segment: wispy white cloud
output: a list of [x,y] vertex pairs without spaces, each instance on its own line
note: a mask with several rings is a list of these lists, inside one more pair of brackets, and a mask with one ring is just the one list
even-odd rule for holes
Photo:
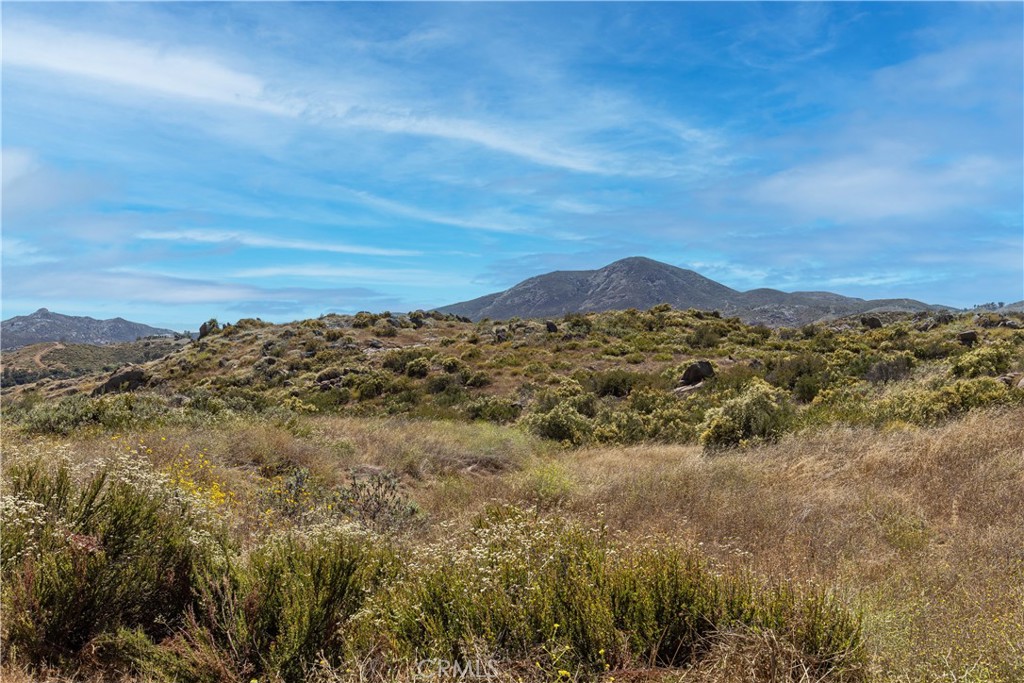
[[24,240],[5,235],[2,239],[2,257],[5,265],[30,265],[55,262],[59,259]]
[[305,278],[319,280],[343,280],[348,281],[416,285],[424,287],[443,286],[462,286],[469,282],[466,278],[423,269],[405,269],[379,268],[360,266],[309,265],[296,265],[292,266],[275,266],[240,269],[228,274],[233,278]]
[[187,242],[234,245],[259,248],[323,252],[373,256],[417,256],[423,252],[413,250],[386,248],[304,240],[289,239],[238,231],[198,229],[185,229],[181,230],[149,230],[138,233],[137,238],[145,240],[155,240],[177,242]]
[[620,172],[618,165],[612,166],[606,155],[560,144],[558,140],[538,139],[536,133],[509,130],[507,125],[501,126],[472,120],[411,114],[403,115],[382,111],[356,111],[341,117],[339,122],[383,132],[425,136],[476,144],[489,149],[521,158],[538,164],[577,172],[614,175]]
[[873,287],[889,285],[897,285],[923,283],[941,280],[945,275],[944,273],[930,272],[915,270],[910,271],[902,269],[896,270],[873,272],[850,276],[830,277],[823,280],[824,285],[832,287],[855,286]]
[[938,164],[903,154],[897,149],[888,146],[877,152],[842,157],[795,166],[775,174],[755,184],[749,194],[750,198],[761,203],[785,207],[808,217],[847,221],[926,216],[949,210],[982,205],[1005,178],[1006,168],[996,160],[985,156],[966,157]]
[[325,302],[336,301],[343,298],[367,301],[385,297],[381,293],[362,287],[264,287],[245,283],[225,282],[141,271],[124,268],[72,273],[62,275],[37,269],[20,267],[16,269],[16,277],[5,276],[5,299],[43,301],[86,301],[115,300],[126,306],[137,304],[162,305],[195,305],[232,304],[242,301],[273,301],[305,306],[324,306]]
[[[73,31],[34,22],[19,21],[6,31],[2,59],[5,68],[35,69],[114,86],[104,92],[117,97],[152,93],[188,102],[241,108],[324,126],[430,138],[467,144],[542,166],[578,173],[614,176],[661,176],[705,170],[701,153],[713,136],[697,128],[653,119],[648,111],[610,94],[601,99],[536,113],[527,120],[508,115],[491,113],[473,117],[438,114],[438,102],[348,86],[338,95],[338,83],[313,77],[301,87],[228,65],[224,56],[203,50],[147,43],[98,34]],[[649,155],[624,154],[599,144],[580,142],[589,136],[611,129],[635,128],[639,123],[672,132],[690,153],[685,164],[654,159]],[[709,168],[723,165],[723,158],[707,159]]]
[[85,173],[60,170],[46,163],[32,150],[21,148],[2,148],[2,162],[3,217],[7,219],[40,210],[44,211],[81,202],[93,197],[105,184],[104,180]]
[[4,66],[35,69],[105,82],[122,87],[158,93],[172,97],[254,109],[277,115],[294,115],[298,113],[294,103],[275,101],[268,93],[266,84],[257,76],[233,69],[208,56],[105,36],[69,31],[35,23],[19,22],[17,27],[4,30],[4,46],[2,57]]
[[17,181],[29,175],[38,168],[39,164],[35,154],[26,149],[4,147],[0,153],[0,168],[2,168],[2,186],[4,190]]
[[808,61],[834,50],[837,46],[836,29],[827,4],[810,3],[778,4],[757,7],[757,17],[743,24],[734,31],[730,52],[733,57],[747,66],[767,70],[779,69],[789,65]]
[[341,195],[366,206],[396,215],[424,222],[472,230],[481,230],[505,233],[534,232],[537,227],[521,217],[499,210],[494,210],[487,214],[469,214],[465,217],[423,208],[410,204],[381,197],[365,191],[338,186],[334,189]]

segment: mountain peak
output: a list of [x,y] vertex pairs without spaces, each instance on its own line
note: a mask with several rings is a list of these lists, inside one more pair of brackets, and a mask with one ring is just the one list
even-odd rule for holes
[[633,266],[639,265],[646,266],[664,267],[669,265],[644,256],[631,256],[613,262],[602,269],[614,268],[613,267],[626,265]]
[[[597,270],[560,271],[532,277],[507,290],[464,302],[442,307],[438,311],[465,316],[475,320],[486,318],[494,319],[556,317],[567,313],[649,308],[665,302],[678,309],[694,308],[719,311],[742,318],[745,322],[775,325],[800,325],[826,318],[857,314],[871,309],[876,303],[829,293],[788,293],[766,288],[745,292],[735,290],[695,272],[641,256],[620,259]],[[927,310],[933,307],[908,299],[902,308],[912,311]]]
[[118,318],[102,320],[81,316],[69,316],[53,312],[45,308],[40,308],[30,315],[13,317],[2,322],[0,329],[4,350],[42,342],[57,341],[73,343],[101,345],[118,342],[133,341],[140,337],[157,336],[172,336],[176,333],[172,330],[156,328]]

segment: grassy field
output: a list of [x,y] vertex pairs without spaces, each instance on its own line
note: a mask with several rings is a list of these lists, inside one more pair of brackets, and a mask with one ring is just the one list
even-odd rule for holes
[[[975,319],[889,321],[881,331],[844,327],[767,331],[699,313],[653,310],[558,320],[559,332],[437,319],[436,324],[333,327],[321,320],[277,327],[245,322],[147,365],[151,386],[134,393],[85,396],[104,376],[82,380],[79,393],[61,397],[44,383],[7,393],[4,404],[1,555],[4,680],[261,681],[521,680],[528,681],[1016,681],[1024,679],[1024,394],[1013,386],[1024,365],[1024,334]],[[675,391],[681,370],[700,357],[712,361],[717,375],[695,390]],[[955,339],[967,327],[982,338],[970,348]]]

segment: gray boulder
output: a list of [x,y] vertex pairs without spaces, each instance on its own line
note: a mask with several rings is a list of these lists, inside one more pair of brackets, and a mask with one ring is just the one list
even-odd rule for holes
[[970,347],[977,343],[979,338],[977,331],[971,330],[959,333],[957,336],[958,341],[963,345]]
[[711,363],[706,360],[700,360],[687,367],[682,376],[680,383],[683,386],[691,386],[699,383],[714,376],[714,369]]
[[872,316],[865,316],[867,317],[862,317],[861,322],[863,325],[869,329],[878,329],[883,326],[882,322],[878,317]]

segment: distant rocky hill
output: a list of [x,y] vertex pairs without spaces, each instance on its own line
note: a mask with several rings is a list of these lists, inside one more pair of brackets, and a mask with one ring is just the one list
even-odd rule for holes
[[635,308],[643,310],[665,302],[678,309],[694,308],[719,311],[749,323],[776,326],[794,326],[825,319],[868,313],[896,311],[911,312],[948,309],[909,299],[865,300],[827,292],[786,292],[763,288],[745,292],[737,291],[694,272],[642,257],[632,257],[617,261],[599,270],[581,271],[558,271],[528,279],[507,290],[436,309],[442,312],[464,316],[474,320],[493,319],[554,317],[573,312],[594,312]]
[[175,332],[117,318],[101,320],[83,316],[70,316],[52,312],[44,307],[29,315],[13,317],[0,323],[0,344],[5,350],[42,342],[60,341],[66,343],[100,345],[121,342],[134,341],[138,338],[150,336],[173,336]]

